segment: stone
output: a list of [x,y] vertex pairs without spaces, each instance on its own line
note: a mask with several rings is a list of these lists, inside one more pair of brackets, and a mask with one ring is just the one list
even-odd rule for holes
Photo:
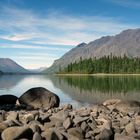
[[64,140],[64,136],[57,130],[55,129],[51,129],[53,130],[48,130],[41,133],[41,136],[47,140]]
[[69,110],[73,109],[72,105],[71,104],[67,104],[62,106],[63,110]]
[[0,105],[4,105],[11,104],[15,105],[18,98],[16,96],[12,95],[1,95],[0,98]]
[[39,121],[43,123],[48,122],[50,121],[49,117],[53,114],[47,113],[43,115],[40,115],[39,120]]
[[67,129],[72,125],[72,121],[71,118],[68,117],[63,123],[63,127],[66,129]]
[[97,128],[97,125],[94,123],[88,123],[88,126],[93,130]]
[[11,140],[23,138],[32,139],[33,133],[31,129],[29,127],[25,126],[21,127],[15,127],[17,126],[13,127],[10,127],[6,129],[3,131],[1,136],[3,140]]
[[10,111],[8,116],[7,119],[8,120],[14,120],[18,119],[18,113],[14,111]]
[[6,129],[7,127],[8,129],[8,125],[4,123],[0,123],[0,133],[1,135],[2,131]]
[[125,127],[126,133],[129,134],[135,131],[135,126],[133,122],[128,123]]
[[41,133],[39,132],[44,131],[44,127],[39,121],[33,120],[35,121],[32,121],[28,123],[28,127],[30,127],[34,133],[37,132]]
[[136,139],[130,136],[126,136],[118,133],[115,133],[114,140],[139,140],[137,139]]
[[95,139],[100,140],[112,140],[113,134],[111,130],[105,129],[104,130],[100,132],[100,134],[95,137]]
[[88,124],[86,122],[82,122],[81,127],[81,129],[85,132],[87,132],[90,128]]
[[89,119],[89,117],[85,117],[75,116],[75,119],[74,117],[73,121],[76,126],[77,124],[87,120]]
[[44,88],[40,87],[36,87],[36,88],[29,89],[29,90],[24,93],[24,94],[20,96],[19,100],[20,104],[24,104],[32,107],[35,109],[42,108],[49,108],[58,107],[60,102],[60,100],[58,96],[50,91]]
[[80,140],[84,139],[84,136],[81,128],[72,128],[68,129],[68,134],[71,138],[72,136],[74,140],[74,137]]
[[34,115],[30,113],[25,115],[24,116],[25,122],[28,123],[29,123],[29,122],[34,120]]
[[122,101],[119,99],[109,99],[103,102],[104,107],[105,106],[112,106],[113,104],[113,106]]
[[115,107],[116,109],[123,113],[128,114],[130,113],[128,112],[133,112],[131,111],[136,112],[140,111],[140,102],[136,101],[122,101],[118,103],[115,105]]
[[69,114],[68,111],[66,111],[62,110],[58,112],[53,114],[52,115],[50,118],[51,121],[55,121],[57,120],[61,121],[59,120],[64,121],[65,121]]
[[40,125],[32,124],[28,126],[30,127],[28,128],[31,128],[34,134],[36,132],[40,133],[41,132],[41,128],[38,126]]
[[91,110],[89,109],[81,109],[83,110],[79,110],[77,113],[79,116],[84,117],[90,116],[90,114]]
[[125,126],[130,122],[130,118],[126,116],[126,117],[121,118],[123,119],[120,118],[120,126]]
[[31,140],[43,140],[41,136],[38,132],[35,132],[33,136],[33,139]]

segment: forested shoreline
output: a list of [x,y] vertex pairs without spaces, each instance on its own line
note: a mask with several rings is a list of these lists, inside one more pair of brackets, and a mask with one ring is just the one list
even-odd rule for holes
[[79,62],[75,62],[70,64],[66,67],[63,70],[60,66],[58,74],[71,74],[75,73],[80,74],[88,74],[105,73],[110,73],[114,74],[123,73],[129,74],[130,73],[140,73],[140,58],[130,58],[126,56],[120,57],[109,55],[111,56],[105,56],[101,58],[97,59],[98,58],[93,58],[81,60],[83,59],[81,57]]

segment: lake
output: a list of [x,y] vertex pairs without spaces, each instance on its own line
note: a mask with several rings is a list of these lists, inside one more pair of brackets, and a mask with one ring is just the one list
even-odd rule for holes
[[15,95],[19,97],[21,95],[29,89],[33,87],[40,87],[38,86],[44,87],[51,91],[55,93],[60,97],[61,103],[62,104],[71,103],[74,107],[89,106],[91,105],[100,103],[107,99],[114,98],[119,98],[125,100],[136,100],[140,101],[140,76],[60,76],[40,75],[4,75],[0,76],[0,95],[7,94],[11,94]]

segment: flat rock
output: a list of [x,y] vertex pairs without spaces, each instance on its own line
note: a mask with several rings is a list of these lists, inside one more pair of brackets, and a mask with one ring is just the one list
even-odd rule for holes
[[72,121],[71,118],[68,117],[63,123],[63,127],[66,129],[67,129],[72,125]]
[[28,127],[25,126],[21,127],[10,127],[6,129],[3,131],[1,136],[3,140],[11,140],[23,138],[32,139],[33,133],[31,129]]
[[89,119],[89,117],[85,117],[75,116],[75,119],[74,117],[73,121],[76,126],[77,124],[87,120]]
[[71,137],[73,137],[73,139],[77,139],[76,138],[80,140],[82,140],[84,137],[82,130],[83,129],[77,128],[72,128],[68,129],[68,135]]

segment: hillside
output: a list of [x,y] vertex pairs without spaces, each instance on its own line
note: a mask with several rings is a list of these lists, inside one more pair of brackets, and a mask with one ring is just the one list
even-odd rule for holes
[[0,58],[0,71],[4,73],[29,73],[29,71],[25,69],[18,64],[12,60],[8,58]]
[[140,57],[140,28],[136,29],[129,29],[122,32],[121,33],[114,36],[106,36],[91,42],[87,44],[85,43],[83,43],[77,46],[68,52],[59,59],[55,61],[54,62],[52,66],[43,72],[49,73],[53,73],[58,72],[59,69],[62,68],[66,67],[68,64],[73,63],[76,61],[77,63],[81,58],[84,59],[82,60],[96,57],[97,59],[103,57],[103,56],[107,56],[111,54],[114,56],[123,56],[125,55],[130,58],[133,57]]

